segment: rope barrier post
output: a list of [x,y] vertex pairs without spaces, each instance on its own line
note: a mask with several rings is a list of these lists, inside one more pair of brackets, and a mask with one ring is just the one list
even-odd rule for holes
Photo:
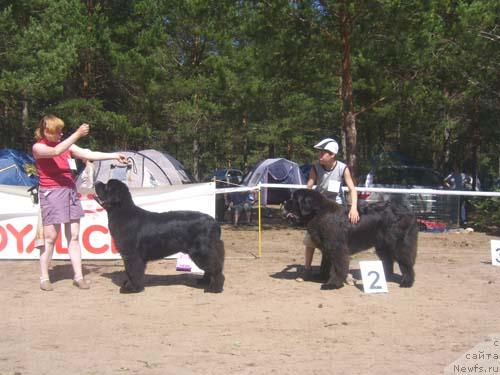
[[259,182],[258,187],[258,257],[260,258],[262,255],[262,224],[261,203],[261,185]]

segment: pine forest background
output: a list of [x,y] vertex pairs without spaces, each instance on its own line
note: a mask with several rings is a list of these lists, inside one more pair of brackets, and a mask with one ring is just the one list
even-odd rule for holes
[[284,157],[302,164],[316,159],[312,145],[325,137],[336,137],[342,145],[339,158],[348,162],[357,177],[368,171],[372,158],[384,151],[399,151],[421,164],[448,173],[453,163],[480,177],[484,187],[499,175],[500,135],[500,2],[496,0],[318,0],[314,1],[288,0],[249,1],[207,0],[0,0],[0,146],[30,151],[37,122],[43,114],[52,113],[66,120],[66,135],[83,122],[91,123],[91,135],[79,142],[80,146],[106,151],[152,148],[172,154],[200,180],[215,168],[235,167],[245,170],[261,158]]

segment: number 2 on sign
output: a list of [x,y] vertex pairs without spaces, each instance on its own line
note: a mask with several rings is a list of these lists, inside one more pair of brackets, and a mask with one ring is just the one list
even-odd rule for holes
[[370,289],[375,289],[373,290],[382,289],[382,286],[376,284],[379,280],[380,276],[378,272],[376,271],[370,271],[368,274],[368,276],[370,276],[374,275],[374,279],[371,285],[370,284]]
[[496,266],[500,266],[500,240],[491,240],[491,249],[492,265]]
[[381,293],[388,292],[387,285],[384,272],[383,265],[381,261],[361,261],[359,262],[363,284],[363,288],[365,293]]

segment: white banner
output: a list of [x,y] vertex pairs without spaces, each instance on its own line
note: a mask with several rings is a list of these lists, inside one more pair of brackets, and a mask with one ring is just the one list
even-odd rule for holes
[[[39,251],[33,247],[37,229],[39,206],[32,203],[26,187],[10,187],[0,184],[0,259],[39,259]],[[202,183],[175,186],[165,186],[154,188],[147,188],[131,189],[134,202],[139,206],[149,211],[162,212],[177,210],[199,211],[215,217],[215,183]],[[93,198],[93,190],[86,190],[81,192],[81,200],[85,215],[81,220],[80,231],[80,243],[82,251],[82,259],[120,259],[109,232],[106,212]],[[52,259],[69,259],[66,242],[62,234],[57,240]]]

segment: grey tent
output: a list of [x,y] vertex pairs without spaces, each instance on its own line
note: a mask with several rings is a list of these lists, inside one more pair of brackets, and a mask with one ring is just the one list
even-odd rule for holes
[[[251,172],[246,175],[243,182],[243,185],[250,186],[255,186],[260,183],[286,184],[303,185],[306,183],[299,167],[295,162],[282,158],[274,158],[272,159],[266,159],[258,163]],[[265,188],[262,190],[261,201],[263,205],[270,204],[276,204],[281,203],[289,198],[292,189],[278,188]]]
[[117,179],[122,181],[130,187],[152,187],[166,185],[179,185],[193,182],[192,178],[180,162],[170,155],[154,150],[144,150],[140,151],[124,151],[120,152],[127,157],[129,164],[125,166],[115,160],[93,161],[93,169],[91,178],[85,178],[86,171],[84,170],[78,177],[76,182],[77,188],[92,188],[95,181],[99,181],[106,182],[110,179]]

